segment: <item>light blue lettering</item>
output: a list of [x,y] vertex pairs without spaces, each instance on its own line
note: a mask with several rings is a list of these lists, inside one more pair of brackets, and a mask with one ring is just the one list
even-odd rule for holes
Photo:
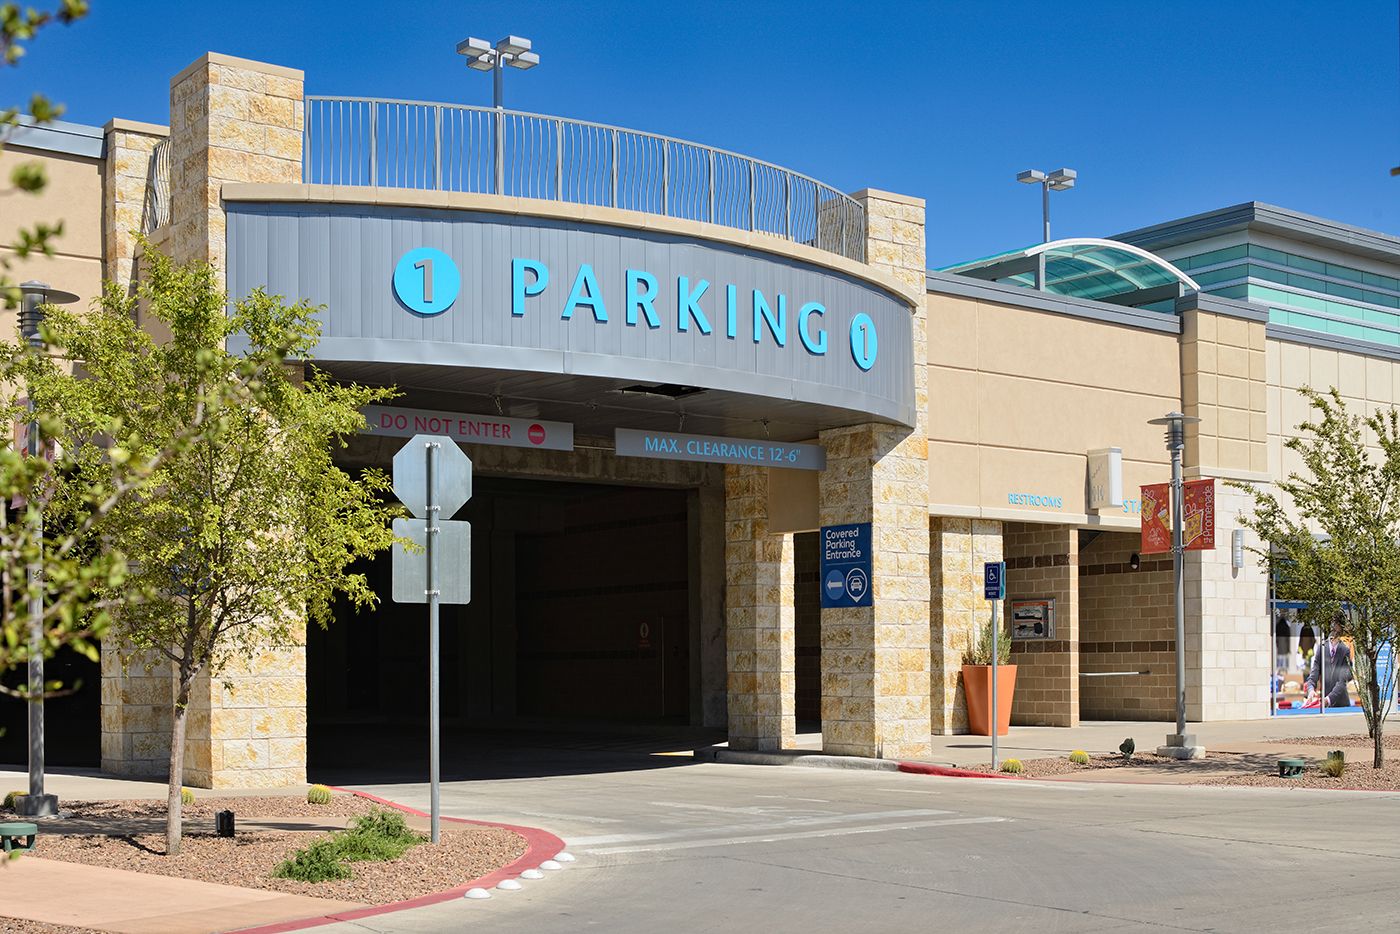
[[814,315],[821,317],[826,313],[824,306],[816,302],[809,302],[803,305],[799,313],[799,336],[804,347],[808,352],[817,355],[825,355],[827,348],[827,335],[825,329],[819,328],[815,340],[811,336],[809,331],[810,325],[810,317]]
[[690,318],[694,319],[701,333],[705,335],[711,334],[712,328],[698,302],[710,286],[709,280],[701,279],[692,292],[688,277],[680,276],[678,280],[678,327],[681,332],[689,331]]
[[726,288],[726,299],[727,321],[726,334],[728,338],[733,339],[737,337],[737,287],[730,283]]
[[580,265],[569,296],[561,314],[562,319],[571,319],[575,308],[584,305],[591,307],[596,323],[606,323],[609,319],[593,268],[590,264],[585,263]]
[[777,296],[777,312],[776,316],[760,290],[753,289],[753,343],[761,343],[762,326],[765,322],[779,347],[786,347],[786,296],[780,293]]
[[[627,301],[625,314],[626,324],[634,327],[637,323],[637,311],[639,307],[645,315],[649,328],[659,328],[661,323],[654,308],[658,287],[655,277],[644,271],[628,269],[626,273],[626,281]],[[645,291],[638,294],[638,285],[644,285]]]
[[[525,315],[525,298],[538,295],[544,291],[549,281],[549,269],[543,262],[531,259],[515,258],[512,262],[512,315],[517,317]],[[524,276],[528,270],[534,277],[533,282],[527,283]]]

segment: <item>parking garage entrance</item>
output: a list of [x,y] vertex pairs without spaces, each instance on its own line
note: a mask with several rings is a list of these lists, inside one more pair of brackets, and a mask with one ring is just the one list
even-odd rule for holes
[[[453,733],[522,729],[615,729],[688,724],[691,718],[693,625],[688,490],[477,477],[473,497],[455,517],[472,523],[472,603],[441,608],[441,689],[445,762],[453,757]],[[428,697],[428,633],[425,606],[391,601],[391,560],[387,552],[363,567],[381,600],[373,610],[340,609],[332,626],[308,634],[307,700],[311,775],[393,752],[400,744],[415,761],[422,755],[417,738],[426,736]]]

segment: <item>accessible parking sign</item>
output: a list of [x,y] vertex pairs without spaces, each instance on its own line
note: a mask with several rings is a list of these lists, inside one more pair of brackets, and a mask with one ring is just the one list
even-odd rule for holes
[[821,543],[820,575],[821,581],[821,607],[826,608],[849,607],[867,607],[873,605],[871,547],[871,524],[866,522],[822,527],[820,531]]

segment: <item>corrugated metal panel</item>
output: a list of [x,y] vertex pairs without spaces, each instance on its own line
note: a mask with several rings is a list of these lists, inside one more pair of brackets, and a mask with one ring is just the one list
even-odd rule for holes
[[[335,205],[238,204],[230,207],[228,231],[229,289],[237,297],[261,285],[274,293],[326,306],[320,359],[470,367],[672,382],[868,413],[881,419],[913,424],[913,368],[910,313],[901,301],[873,285],[820,267],[728,246],[644,231],[520,216]],[[460,268],[462,287],[454,306],[438,316],[420,316],[400,304],[393,292],[392,273],[400,256],[424,245],[445,251]],[[551,277],[544,293],[528,300],[524,317],[511,316],[511,261],[519,257],[546,263]],[[640,311],[635,326],[626,324],[626,270],[643,270],[657,279],[655,309],[662,326],[651,329]],[[564,320],[561,312],[581,263],[594,267],[609,320],[599,323],[585,306]],[[714,331],[705,336],[692,321],[688,332],[678,329],[678,278],[711,282],[700,303]],[[861,311],[872,317],[880,339],[874,368],[863,372],[853,361],[848,335],[852,318]],[[760,291],[777,316],[780,295],[786,299],[786,345],[779,348],[765,324],[760,342],[753,341],[752,293]],[[799,337],[801,306],[815,300],[827,309],[813,324],[827,331],[828,350],[823,356],[806,352]],[[737,336],[726,337],[726,286],[737,286]]]

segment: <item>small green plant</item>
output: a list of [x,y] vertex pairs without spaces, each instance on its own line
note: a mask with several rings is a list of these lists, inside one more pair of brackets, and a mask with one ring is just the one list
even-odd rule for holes
[[[992,662],[992,651],[993,630],[990,624],[983,627],[976,638],[969,634],[964,660],[965,664],[977,666],[989,666]],[[1011,650],[1011,636],[1003,629],[999,634],[998,643],[998,665],[1010,664]]]
[[1000,772],[1011,774],[1021,774],[1024,770],[1023,764],[1020,759],[1012,758],[1008,758],[1001,763],[1000,768]]
[[307,800],[309,804],[316,805],[324,805],[329,804],[332,798],[332,794],[329,788],[320,784],[312,785],[307,794]]
[[9,791],[4,798],[4,807],[13,810],[16,808],[16,799],[20,797],[25,797],[28,793],[24,791]]
[[1087,752],[1083,750],[1073,750],[1069,756],[1069,760],[1076,765],[1088,765],[1091,760]]
[[190,806],[194,804],[196,800],[196,796],[192,790],[188,788],[182,787],[181,789],[180,796],[182,805]]
[[1119,745],[1119,750],[1125,761],[1130,760],[1135,752],[1135,742],[1132,737],[1128,737]]
[[274,871],[274,877],[313,883],[350,878],[351,873],[341,860],[336,838],[332,836],[317,841],[306,848],[298,850],[288,859],[279,864]]
[[358,818],[350,828],[331,834],[296,852],[274,870],[274,877],[309,882],[317,882],[349,878],[351,873],[345,862],[390,861],[398,858],[410,848],[424,842],[424,837],[409,829],[401,813],[395,811],[375,810]]
[[1344,774],[1346,766],[1344,752],[1339,750],[1329,752],[1326,759],[1320,767],[1323,774],[1333,778],[1340,778]]

